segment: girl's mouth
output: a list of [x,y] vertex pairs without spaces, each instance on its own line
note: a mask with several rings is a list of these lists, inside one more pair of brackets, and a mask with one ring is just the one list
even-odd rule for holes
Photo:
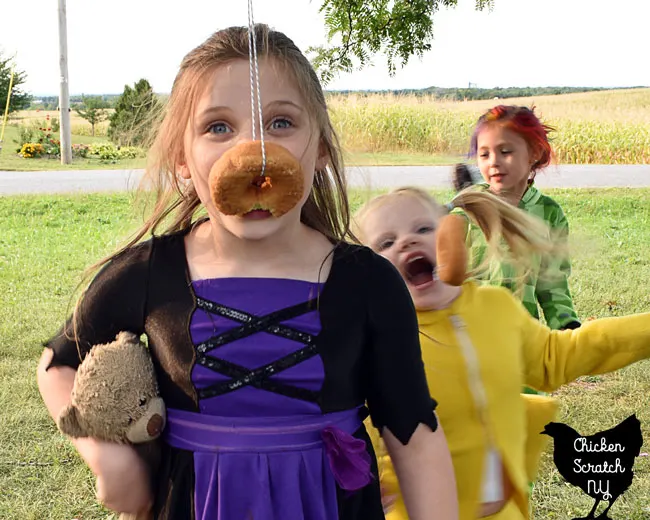
[[404,268],[404,273],[409,284],[419,289],[427,287],[434,282],[435,265],[425,257],[421,255],[410,257],[406,262]]
[[269,218],[273,216],[270,210],[264,207],[260,203],[255,203],[252,207],[250,211],[242,215],[243,218],[249,220],[261,220]]
[[269,210],[259,209],[253,209],[242,216],[248,220],[260,220],[270,218],[273,216]]

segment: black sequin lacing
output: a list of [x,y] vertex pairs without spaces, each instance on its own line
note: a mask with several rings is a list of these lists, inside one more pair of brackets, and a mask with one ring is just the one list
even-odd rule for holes
[[[242,325],[212,337],[196,346],[197,355],[196,363],[213,371],[231,378],[227,381],[217,383],[198,390],[198,399],[205,399],[225,394],[246,386],[250,386],[290,397],[312,402],[318,402],[318,392],[285,384],[269,378],[312,357],[317,354],[314,336],[279,323],[314,310],[316,299],[309,300],[294,306],[288,307],[260,317],[201,298],[197,296],[197,307],[208,313],[221,316],[242,323]],[[303,343],[304,347],[267,365],[252,370],[234,363],[205,355],[209,352],[228,343],[254,334],[260,332],[264,332]]]
[[230,308],[197,296],[197,307],[209,313],[219,315],[244,324],[205,341],[196,346],[197,352],[204,354],[227,343],[232,342],[259,332],[265,332],[309,345],[314,340],[313,336],[298,330],[278,324],[313,310],[317,299],[312,299],[294,306],[288,307],[260,317],[238,310]]

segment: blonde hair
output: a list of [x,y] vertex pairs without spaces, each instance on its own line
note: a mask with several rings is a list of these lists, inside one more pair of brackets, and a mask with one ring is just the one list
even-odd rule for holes
[[432,195],[423,189],[415,187],[401,187],[371,199],[356,212],[353,218],[353,231],[361,241],[365,243],[364,223],[369,215],[387,202],[406,195],[420,201],[431,210],[437,223],[454,208],[461,208],[473,224],[479,227],[485,237],[487,246],[486,257],[479,265],[470,270],[469,276],[479,277],[489,268],[490,259],[509,263],[517,273],[510,282],[518,283],[530,275],[534,267],[535,255],[560,254],[560,249],[551,236],[550,229],[545,222],[528,214],[486,191],[479,191],[472,186],[458,193],[446,207],[438,203]]
[[[150,182],[156,199],[150,216],[123,247],[87,269],[84,278],[150,234],[155,236],[162,227],[161,235],[189,229],[195,222],[196,213],[201,209],[201,202],[192,184],[179,181],[177,172],[186,161],[184,146],[184,134],[192,116],[197,99],[217,67],[233,60],[249,58],[248,27],[231,27],[214,33],[200,45],[187,54],[182,61],[165,108],[157,117],[155,138],[149,152],[146,170],[141,188]],[[340,145],[330,119],[322,87],[311,64],[290,38],[280,32],[272,30],[265,24],[255,24],[257,52],[260,60],[266,58],[281,66],[295,83],[319,132],[319,144],[329,157],[328,168],[315,172],[312,189],[301,211],[301,222],[320,232],[333,242],[342,241],[350,234],[350,210]],[[77,302],[73,317],[75,322],[81,296]]]

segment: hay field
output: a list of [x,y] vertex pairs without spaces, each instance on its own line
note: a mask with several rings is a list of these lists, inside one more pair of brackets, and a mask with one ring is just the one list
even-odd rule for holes
[[[23,110],[10,115],[10,123],[28,126],[41,123],[45,121],[48,115],[52,118],[60,118],[60,113],[55,110]],[[91,125],[73,110],[70,111],[70,125],[72,135],[87,136],[91,136]],[[110,123],[106,120],[95,125],[95,137],[106,137],[109,124]],[[106,109],[108,116],[114,112],[114,109]]]
[[486,110],[499,103],[535,106],[540,118],[558,130],[551,135],[558,163],[570,164],[650,164],[650,88],[640,89],[608,91],[497,100],[457,102],[436,100],[428,96],[363,95],[331,96],[329,101],[335,125],[347,149],[356,152],[410,151],[414,152],[450,155],[467,153],[470,138],[476,120]]
[[[643,88],[496,100],[458,102],[437,100],[430,96],[370,94],[330,95],[328,101],[334,125],[346,151],[355,154],[386,154],[395,153],[446,157],[467,154],[470,136],[477,118],[487,109],[499,103],[535,106],[539,116],[557,130],[551,136],[557,162],[564,164],[650,164],[650,88]],[[12,116],[12,122],[29,125],[45,119],[46,114],[58,118],[58,111],[31,111],[18,112]],[[72,111],[71,116],[72,135],[89,136],[91,132],[90,124]],[[96,137],[105,137],[108,127],[108,120],[96,125],[95,132]]]

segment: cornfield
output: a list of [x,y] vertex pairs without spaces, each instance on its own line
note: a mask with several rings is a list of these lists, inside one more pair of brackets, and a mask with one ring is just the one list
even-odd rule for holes
[[410,152],[453,155],[467,153],[469,146],[469,139],[475,122],[484,111],[499,103],[535,106],[535,112],[545,121],[557,130],[550,135],[558,163],[609,164],[650,163],[650,89],[635,89],[500,100],[460,102],[439,101],[427,96],[360,95],[330,96],[329,101],[332,119],[345,147],[353,152]]
[[[71,134],[81,136],[91,136],[92,132],[91,125],[86,122],[76,124],[71,124]],[[108,121],[104,121],[95,125],[94,137],[106,137],[109,125]]]
[[[440,155],[461,155],[467,153],[471,134],[476,121],[483,112],[499,103],[533,106],[542,120],[556,129],[550,136],[558,164],[650,164],[650,88],[641,89],[619,90],[498,100],[458,102],[436,100],[432,97],[409,95],[329,95],[328,101],[334,126],[346,150],[350,152],[395,152]],[[90,136],[91,125],[73,112],[71,116],[72,135]],[[19,124],[30,124],[31,120],[44,118],[48,112],[23,111],[13,116]],[[106,137],[108,121],[97,124],[94,132],[97,137]],[[49,112],[54,117],[59,115],[55,112]]]
[[[48,115],[52,118],[58,119],[60,116],[59,112],[54,110],[49,111],[43,110],[25,110],[11,114],[11,122],[26,126],[32,126],[44,120]],[[91,136],[92,132],[90,123],[81,117],[72,110],[70,113],[70,127],[72,135],[85,136]],[[109,126],[109,122],[105,120],[95,125],[95,137],[105,137]],[[110,115],[114,111],[109,108],[106,112]]]

